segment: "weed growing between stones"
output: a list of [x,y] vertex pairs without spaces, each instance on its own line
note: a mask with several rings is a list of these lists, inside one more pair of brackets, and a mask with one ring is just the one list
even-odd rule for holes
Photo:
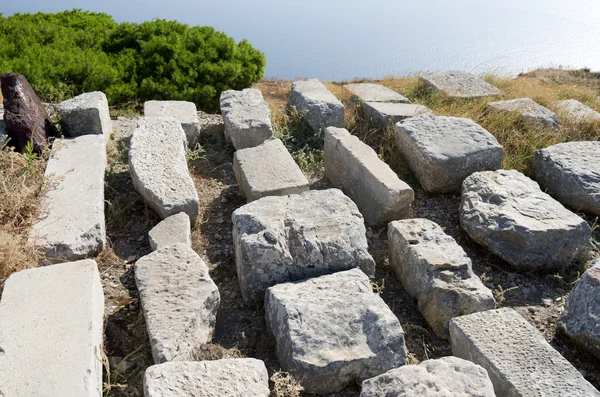
[[272,389],[271,396],[274,397],[299,397],[304,389],[292,375],[286,372],[278,371],[271,376],[270,381],[272,384],[271,391]]
[[21,154],[15,152],[8,148],[4,148],[0,153],[0,213],[0,292],[7,277],[14,272],[24,269],[37,266],[39,259],[33,248],[27,240],[28,233],[35,219],[41,212],[41,201],[44,191],[44,172],[47,161],[47,152],[42,155],[28,158]]

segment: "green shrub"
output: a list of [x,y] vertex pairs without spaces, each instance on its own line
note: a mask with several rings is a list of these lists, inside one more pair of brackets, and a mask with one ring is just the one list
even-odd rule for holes
[[57,101],[79,93],[100,90],[105,92],[112,105],[136,100],[163,99],[185,100],[195,102],[202,110],[211,111],[218,109],[218,97],[223,90],[246,88],[262,78],[266,62],[263,54],[255,49],[246,41],[236,42],[228,36],[209,27],[193,27],[174,21],[156,20],[139,24],[129,23],[118,24],[107,14],[73,10],[55,14],[18,14],[8,17],[0,16],[0,73],[14,72],[24,74],[42,97],[48,100]]

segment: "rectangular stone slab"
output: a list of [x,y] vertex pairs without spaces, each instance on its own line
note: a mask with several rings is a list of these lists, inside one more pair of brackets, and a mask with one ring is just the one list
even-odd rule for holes
[[540,333],[513,309],[507,308],[476,313],[456,318],[450,321],[450,333],[453,355],[474,362],[487,370],[497,395],[510,397],[525,396],[540,396],[599,397],[600,393],[559,353],[549,345]]
[[273,133],[268,104],[264,100],[260,90],[256,89],[245,89],[241,91],[229,90],[222,92],[220,99],[220,108],[223,118],[225,128],[224,133],[225,137],[231,142],[236,150],[257,146],[266,140],[271,138]]
[[102,365],[104,296],[96,262],[92,260],[83,260],[18,272],[9,277],[5,284],[0,307],[0,396],[27,396],[102,397]]
[[90,134],[101,135],[105,135],[107,139],[112,130],[112,125],[106,95],[102,92],[97,92],[85,93],[59,103],[57,107],[63,132],[68,137],[73,137]]
[[304,81],[294,81],[289,99],[289,104],[295,107],[299,113],[317,135],[321,135],[328,126],[344,128],[344,106],[317,78]]
[[202,397],[206,396],[241,397],[269,397],[270,393],[269,386],[269,376],[265,365],[262,361],[251,358],[231,358],[211,361],[194,362],[190,361],[165,363],[147,368],[144,377],[144,397]]
[[193,148],[200,142],[200,123],[197,112],[196,106],[193,102],[179,101],[154,101],[146,101],[144,104],[144,117],[170,117],[175,118],[180,123],[186,135],[188,147]]
[[389,262],[396,276],[402,283],[406,291],[418,301],[419,309],[430,326],[439,337],[448,339],[448,323],[450,319],[461,315],[495,308],[496,304],[492,293],[473,272],[470,258],[451,236],[447,235],[437,223],[426,219],[409,219],[389,223],[388,228]]
[[255,147],[238,150],[234,155],[233,168],[240,190],[249,202],[266,196],[296,194],[309,190],[309,183],[304,175],[280,139],[271,139]]
[[157,250],[139,259],[135,265],[135,281],[140,294],[140,300],[146,323],[154,360],[158,364],[169,361],[182,361],[191,360],[195,349],[211,340],[216,320],[216,315],[220,302],[220,295],[217,287],[209,275],[208,268],[204,262],[193,250],[182,243],[178,243]]
[[402,95],[380,84],[364,83],[357,83],[353,84],[349,84],[343,85],[343,88],[350,92],[354,98],[361,102],[379,102],[402,103],[409,103],[410,101]]
[[470,119],[464,118],[427,115],[423,115],[404,120],[395,125],[395,135],[398,148],[417,177],[424,190],[433,193],[448,193],[458,191],[463,180],[475,171],[494,170],[501,168],[504,151],[493,135]]
[[104,206],[104,176],[107,163],[105,137],[101,135],[84,135],[79,137],[55,141],[45,173],[45,178],[48,188],[42,202],[42,214],[33,226],[29,241],[52,261],[65,260],[77,260],[97,254],[104,248],[106,237]]
[[481,97],[494,95],[498,95],[502,93],[498,88],[471,74],[461,71],[450,71],[438,73],[424,73],[419,76],[420,80],[427,88],[437,92],[441,92],[451,97],[458,97],[462,98],[475,97]]
[[363,218],[355,204],[338,189],[316,190],[285,196],[267,196],[238,208],[232,215],[233,229],[233,238],[236,260],[236,268],[242,296],[247,305],[256,305],[263,301],[265,292],[268,287],[280,283],[304,279],[358,267],[371,276],[375,271],[375,263],[368,251],[368,246]]
[[363,106],[365,120],[369,121],[375,127],[382,129],[392,126],[396,123],[407,118],[429,113],[431,113],[431,110],[425,106],[416,104],[398,103],[365,102]]
[[559,128],[559,120],[553,112],[529,98],[519,98],[517,99],[505,100],[501,101],[491,102],[486,105],[486,109],[493,111],[507,113],[515,113],[520,115],[524,121],[543,128]]
[[325,175],[334,186],[344,191],[357,205],[368,224],[375,225],[385,224],[390,221],[404,218],[408,215],[414,196],[414,191],[393,172],[389,166],[379,158],[374,150],[344,129],[340,128],[328,127],[325,133],[324,159]]
[[582,122],[600,122],[600,113],[585,105],[579,101],[572,99],[567,100],[559,101],[556,105],[557,110],[562,113],[569,118]]

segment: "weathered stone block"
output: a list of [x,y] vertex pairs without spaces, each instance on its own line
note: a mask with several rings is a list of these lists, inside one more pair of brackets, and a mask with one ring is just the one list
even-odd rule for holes
[[268,289],[265,298],[266,321],[269,332],[274,335],[276,343],[276,353],[282,369],[293,374],[299,380],[306,392],[322,394],[337,392],[352,382],[364,380],[405,364],[407,352],[402,328],[397,318],[381,298],[373,290],[369,279],[359,268],[298,282],[276,285]]
[[107,162],[105,137],[101,135],[87,135],[75,138],[58,140],[54,143],[52,153],[45,172],[47,190],[42,202],[42,214],[34,223],[30,236],[31,243],[40,250],[42,254],[52,261],[76,260],[95,255],[104,248],[106,237],[104,206],[104,178]]
[[408,293],[418,301],[419,310],[438,337],[449,339],[448,322],[454,317],[495,308],[496,304],[492,293],[473,272],[471,260],[453,238],[445,234],[440,226],[428,219],[411,219],[391,222],[388,227],[388,236],[390,256],[390,265]]
[[236,268],[243,299],[248,305],[262,302],[265,291],[269,286],[284,282],[293,281],[358,267],[368,274],[374,274],[375,262],[368,252],[368,246],[363,218],[354,203],[338,189],[316,191],[308,191],[297,195],[265,197],[241,207],[232,213],[234,246],[236,257]]
[[585,211],[593,214],[600,215],[600,171],[600,141],[588,141],[586,142],[570,142],[557,144],[535,152],[534,156],[533,167],[536,179],[545,190],[559,201],[577,211]]
[[231,141],[236,150],[257,146],[272,137],[272,128],[269,108],[259,89],[245,89],[241,91],[230,90],[222,92],[220,99],[220,107],[224,122],[225,127],[224,132],[226,138]]
[[420,80],[427,88],[437,92],[441,92],[451,97],[459,97],[463,98],[474,97],[483,97],[487,96],[498,95],[502,93],[498,88],[471,74],[461,71],[450,71],[439,73],[426,73],[419,76]]
[[600,320],[600,259],[597,259],[594,265],[584,273],[571,292],[566,301],[565,306],[557,325],[561,329],[571,338],[582,347],[582,349],[600,358]]
[[317,78],[304,81],[294,81],[289,99],[289,103],[296,108],[299,113],[305,118],[308,124],[314,131],[317,135],[321,135],[325,129],[330,126],[344,128],[344,106]]
[[190,397],[194,396],[201,397],[217,396],[238,397],[267,397],[271,394],[268,385],[268,373],[263,361],[251,358],[234,358],[211,361],[191,362],[170,362],[152,366],[147,369],[144,376],[144,397]]
[[169,361],[183,361],[190,360],[195,349],[211,340],[216,320],[216,315],[220,302],[220,296],[217,287],[210,277],[208,268],[202,259],[190,248],[179,243],[158,250],[139,259],[135,265],[135,278],[146,323],[154,360],[157,364]]
[[360,397],[421,397],[425,396],[470,397],[496,397],[493,386],[486,370],[480,366],[456,357],[449,356],[438,359],[425,360],[418,365],[408,365],[392,370],[363,382]]
[[223,118],[221,114],[211,114],[199,111],[197,113],[199,119],[200,127],[200,131],[201,135],[206,136],[215,136],[224,135],[224,122]]
[[189,216],[183,212],[170,216],[162,221],[149,231],[149,242],[152,250],[155,250],[179,243],[191,248],[191,228]]
[[404,120],[395,125],[395,134],[398,148],[419,180],[420,184],[426,191],[434,193],[445,193],[458,191],[463,180],[474,172],[479,171],[500,169],[505,152],[494,136],[470,119],[429,115],[423,115]]
[[590,248],[591,229],[584,220],[565,208],[558,202],[540,190],[537,183],[515,170],[500,170],[474,173],[463,182],[460,210],[461,226],[476,242],[486,247],[520,271],[549,271],[566,266],[583,258]]
[[349,84],[343,85],[343,88],[350,92],[354,98],[361,102],[379,102],[402,103],[408,103],[410,102],[406,97],[382,85],[369,83],[358,83],[354,84]]
[[410,206],[414,196],[414,191],[393,172],[389,166],[381,160],[373,149],[359,140],[356,136],[352,136],[346,129],[330,127],[325,132],[324,158],[325,174],[329,181],[336,187],[343,190],[356,204],[367,222],[372,225],[378,225],[406,217],[410,210]]
[[198,215],[199,198],[192,179],[189,173],[186,157],[186,137],[180,123],[173,118],[146,117],[138,119],[131,141],[131,145],[129,153],[129,162],[131,175],[135,189],[144,199],[163,219],[180,212],[185,212],[194,224]]
[[233,168],[240,190],[249,202],[267,196],[279,196],[304,192],[309,190],[309,183],[304,175],[280,139],[271,139],[257,146],[236,151],[234,155]]
[[556,104],[556,107],[560,113],[562,113],[567,117],[572,119],[576,121],[585,122],[596,122],[600,121],[600,113],[596,111],[585,105],[579,101],[572,99],[560,101]]
[[0,308],[0,396],[15,396],[101,397],[102,393],[102,364],[100,359],[103,347],[103,326],[104,296],[96,262],[92,260],[83,260],[18,272],[9,277],[5,283]]
[[144,103],[144,117],[170,117],[175,119],[180,122],[186,136],[188,147],[195,148],[200,141],[200,123],[198,117],[196,105],[192,102],[180,101],[160,101],[152,100]]
[[452,319],[450,323],[450,332],[453,355],[473,362],[486,369],[494,386],[497,396],[577,396],[596,397],[600,394],[573,366],[545,341],[544,337],[539,332],[514,310],[507,308],[476,313]]
[[549,128],[559,128],[559,123],[557,117],[552,111],[538,104],[529,98],[520,98],[518,99],[506,100],[488,103],[486,109],[499,112],[515,113],[520,114],[524,121],[540,127]]
[[56,135],[48,115],[37,95],[25,77],[19,74],[11,73],[1,75],[0,77],[3,100],[3,117],[7,135],[10,140],[9,145],[15,147],[16,152],[23,152],[27,144],[32,140],[34,152],[40,153],[46,148],[48,136]]
[[430,109],[425,106],[416,104],[398,103],[368,102],[364,102],[364,118],[377,128],[384,129],[404,119],[424,114],[431,113]]
[[82,94],[73,98],[62,102],[58,104],[58,111],[62,128],[65,135],[69,137],[75,137],[83,135],[105,135],[107,139],[112,131],[112,126],[109,111],[107,98],[103,92],[91,92]]

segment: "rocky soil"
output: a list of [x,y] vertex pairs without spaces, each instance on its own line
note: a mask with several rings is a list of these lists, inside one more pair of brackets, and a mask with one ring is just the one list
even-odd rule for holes
[[[142,382],[144,370],[153,363],[144,321],[133,276],[135,260],[151,252],[146,233],[160,220],[134,190],[127,166],[127,153],[130,136],[135,122],[130,119],[115,120],[106,183],[106,206],[109,246],[98,259],[106,301],[106,339],[105,348],[110,370],[106,380],[105,396],[142,396]],[[232,168],[233,148],[225,143],[222,135],[213,134],[203,138],[203,149],[188,153],[190,169],[200,198],[200,216],[193,230],[192,240],[193,248],[209,264],[212,278],[219,288],[221,300],[213,343],[197,352],[197,359],[213,359],[241,355],[264,360],[271,376],[280,369],[274,354],[274,341],[267,335],[263,308],[243,306],[236,275],[231,230],[231,213],[245,202],[237,187]],[[461,196],[452,194],[433,195],[425,194],[413,177],[405,179],[414,190],[416,196],[410,216],[426,218],[436,222],[463,247],[473,262],[473,270],[493,292],[498,306],[514,308],[539,330],[550,343],[578,369],[595,387],[600,388],[600,361],[578,350],[565,338],[556,332],[555,324],[563,307],[565,299],[582,269],[569,269],[546,276],[517,274],[511,271],[506,263],[472,241],[460,227],[458,210]],[[369,249],[378,264],[373,286],[397,316],[405,332],[411,363],[451,355],[449,342],[435,337],[419,312],[415,301],[407,295],[388,266],[387,229],[367,229]],[[330,187],[323,175],[312,175],[311,190]],[[353,385],[335,396],[359,396],[359,385]],[[587,220],[593,228],[597,220],[588,216]],[[597,228],[594,232],[595,241],[600,241],[600,233]]]

